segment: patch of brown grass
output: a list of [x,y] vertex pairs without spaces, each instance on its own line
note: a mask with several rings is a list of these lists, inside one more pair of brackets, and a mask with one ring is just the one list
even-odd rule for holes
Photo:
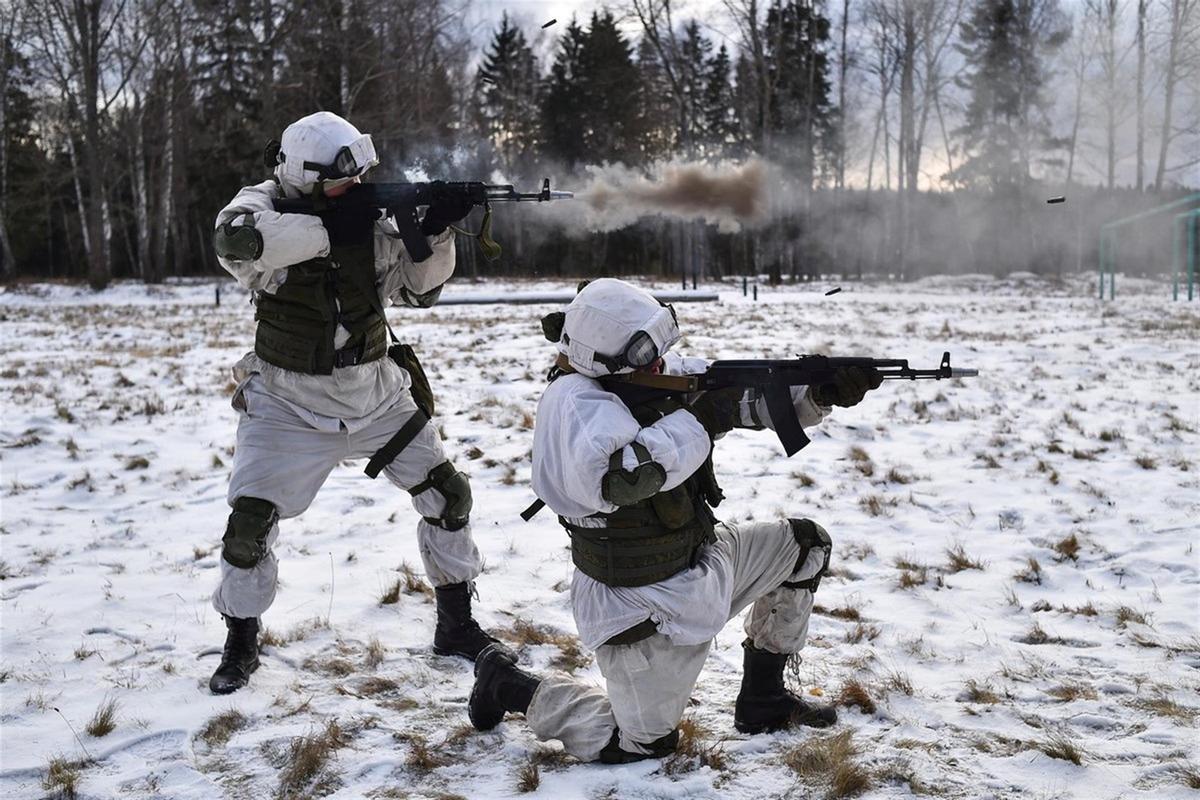
[[783,759],[785,764],[800,777],[809,781],[828,784],[827,797],[832,798],[852,797],[865,791],[871,786],[871,775],[855,761],[859,751],[853,742],[851,731],[844,731],[830,736],[812,738],[797,746],[785,751]]
[[1091,687],[1085,684],[1077,683],[1070,683],[1057,686],[1047,690],[1047,694],[1063,702],[1070,702],[1081,699],[1095,700],[1097,696],[1096,691]]
[[291,740],[280,776],[277,796],[281,798],[291,798],[301,794],[320,777],[324,783],[330,782],[333,776],[322,776],[335,752],[348,744],[348,738],[335,720],[330,720],[323,729]]
[[1157,461],[1152,457],[1148,455],[1141,455],[1135,458],[1135,463],[1144,470],[1153,470],[1157,469]]
[[728,757],[720,741],[713,741],[710,731],[691,716],[681,720],[678,726],[679,738],[675,752],[663,761],[663,772],[669,775],[684,773],[706,766],[719,772],[728,768]]
[[418,576],[410,565],[406,562],[402,562],[399,568],[403,583],[402,590],[405,595],[420,595],[432,598],[434,595],[434,590],[425,580]]
[[1092,617],[1098,616],[1099,612],[1090,600],[1086,604],[1072,608],[1065,605],[1059,607],[1059,611],[1063,613],[1068,613],[1074,615]]
[[820,605],[814,605],[813,609],[813,613],[819,614],[849,621],[857,621],[861,620],[861,616],[860,612],[856,607],[848,606],[830,609]]
[[886,498],[879,495],[867,495],[859,498],[859,506],[871,517],[890,516],[890,509],[895,507],[899,502],[894,498]]
[[1051,736],[1047,740],[1035,744],[1034,748],[1052,758],[1071,762],[1076,765],[1082,765],[1084,753],[1073,740],[1063,735],[1056,734]]
[[869,691],[860,681],[851,680],[844,683],[835,698],[837,705],[847,707],[857,707],[865,714],[871,715],[876,712],[877,706]]
[[449,763],[448,759],[430,750],[427,742],[424,737],[418,734],[408,734],[398,737],[408,742],[409,752],[405,759],[406,766],[418,772],[427,772],[440,767],[445,766]]
[[1025,566],[1013,575],[1014,579],[1021,582],[1039,585],[1042,584],[1043,572],[1039,562],[1034,557],[1027,557]]
[[398,688],[399,684],[394,680],[390,678],[379,676],[372,676],[364,679],[358,683],[356,687],[359,693],[364,696],[374,696],[392,691]]
[[1077,561],[1081,546],[1076,534],[1073,533],[1055,543],[1052,548],[1057,554],[1058,560],[1063,561],[1069,559],[1073,561]]
[[922,567],[916,570],[902,569],[897,581],[898,588],[907,589],[923,585],[927,582],[928,578],[927,568]]
[[49,798],[62,798],[66,800],[74,800],[78,795],[78,785],[84,763],[76,760],[71,760],[64,757],[54,757],[48,762],[46,775],[42,778],[42,787],[48,794]]
[[1188,721],[1195,719],[1200,713],[1200,709],[1180,705],[1165,695],[1161,694],[1153,698],[1140,698],[1133,701],[1132,705],[1140,709],[1148,711],[1157,715]]
[[108,698],[98,707],[90,721],[86,724],[85,729],[88,734],[97,738],[106,736],[116,728],[116,716],[118,704],[114,698]]
[[537,790],[540,784],[540,774],[539,765],[535,758],[531,758],[518,769],[516,789],[518,793],[529,793]]
[[865,639],[871,641],[877,638],[881,631],[877,625],[859,622],[854,627],[845,633],[845,641],[848,643],[859,643]]
[[559,648],[560,653],[551,659],[551,665],[568,672],[572,672],[590,664],[590,656],[584,652],[577,636],[569,633],[557,631],[548,626],[536,624],[523,618],[518,618],[509,629],[500,631],[500,635],[521,646],[533,646],[550,644]]
[[377,637],[372,637],[369,641],[364,651],[364,658],[363,662],[366,669],[374,670],[382,664],[386,657],[386,649]]
[[971,679],[966,682],[964,691],[960,696],[960,702],[970,702],[984,704],[998,704],[1001,700],[1000,696],[987,685],[978,683],[975,679]]
[[238,731],[242,729],[248,724],[249,720],[242,712],[235,710],[229,710],[211,718],[199,732],[198,737],[210,747],[216,747],[224,745]]
[[400,596],[402,587],[402,583],[400,579],[396,579],[393,583],[384,590],[380,596],[379,601],[379,605],[390,605],[398,603]]
[[945,552],[948,558],[947,571],[952,574],[967,570],[984,570],[984,562],[970,558],[966,553],[962,544],[957,544],[951,548],[947,548]]
[[1115,619],[1118,627],[1125,627],[1131,622],[1136,624],[1145,625],[1149,625],[1149,615],[1137,611],[1131,607],[1127,606],[1119,606],[1115,612]]

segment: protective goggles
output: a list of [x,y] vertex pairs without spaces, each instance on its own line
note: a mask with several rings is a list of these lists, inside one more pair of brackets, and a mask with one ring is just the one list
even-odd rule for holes
[[[662,351],[674,343],[677,337],[677,316],[672,304],[662,304],[664,310],[670,313],[670,323],[664,326],[666,316],[659,313],[649,327],[657,329],[664,327],[668,329],[659,332],[664,346],[661,350],[653,335],[648,330],[639,330],[634,334],[621,352],[614,356],[594,352],[592,356],[593,361],[605,367],[609,374],[615,374],[626,368],[641,369],[651,365],[660,358]],[[676,336],[671,336],[667,330],[676,332]]]
[[[315,172],[318,180],[332,180],[355,177],[361,174],[371,167],[379,163],[370,133],[364,134],[350,144],[339,149],[332,164],[323,164],[305,160],[302,165],[304,170]],[[279,158],[281,162],[286,161],[286,155],[281,152]]]

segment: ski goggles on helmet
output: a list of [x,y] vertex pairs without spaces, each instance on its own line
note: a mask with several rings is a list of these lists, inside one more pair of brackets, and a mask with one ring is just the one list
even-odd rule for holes
[[[364,134],[350,144],[339,148],[332,164],[323,164],[311,161],[304,161],[302,165],[303,170],[315,172],[318,180],[334,180],[354,177],[360,175],[369,168],[379,163],[371,135]],[[281,152],[278,157],[281,162],[286,162],[286,155]]]
[[625,369],[642,369],[655,363],[661,356],[678,338],[677,315],[672,305],[663,303],[661,311],[651,320],[646,329],[637,331],[629,340],[621,352],[613,356],[596,352],[592,354],[592,360],[601,365],[611,374],[615,374]]

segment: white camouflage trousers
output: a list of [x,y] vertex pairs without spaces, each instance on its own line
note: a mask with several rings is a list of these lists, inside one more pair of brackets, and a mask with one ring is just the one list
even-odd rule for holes
[[[367,426],[350,434],[345,428],[335,431],[316,429],[286,403],[265,392],[255,390],[253,377],[234,397],[240,415],[235,454],[228,495],[230,506],[239,497],[254,497],[274,504],[281,520],[296,517],[307,509],[334,467],[345,459],[367,459],[393,437],[417,409],[407,389],[399,393],[392,406]],[[276,524],[268,534],[266,557],[251,569],[241,569],[220,558],[221,580],[212,598],[213,607],[221,614],[239,618],[258,617],[269,608],[275,598],[278,564],[273,548],[280,531]],[[482,560],[471,535],[471,525],[449,532],[421,519],[417,523],[418,546],[427,577],[436,586],[474,580],[481,572]],[[393,485],[406,490],[424,481],[431,469],[446,460],[435,426],[428,424],[382,473]],[[432,487],[412,498],[413,506],[422,517],[440,517],[446,506],[445,498]]]
[[[559,739],[568,753],[584,761],[595,761],[618,727],[621,749],[634,753],[651,752],[641,744],[655,741],[677,728],[712,643],[678,647],[660,633],[635,644],[597,647],[596,660],[607,686],[607,692],[565,676],[546,677],[535,692],[525,717],[539,740]],[[754,647],[777,653],[797,653],[805,643],[814,598],[810,591],[780,587],[784,581],[803,581],[816,575],[824,561],[824,548],[812,548],[802,568],[794,570],[800,551],[788,521],[717,526],[716,535],[731,545],[734,588],[729,619],[753,602],[743,626]]]

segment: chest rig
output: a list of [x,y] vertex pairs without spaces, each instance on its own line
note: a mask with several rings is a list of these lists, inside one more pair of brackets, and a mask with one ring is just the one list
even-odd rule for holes
[[[331,257],[316,258],[288,267],[287,278],[274,294],[260,292],[257,296],[255,353],[265,361],[287,370],[310,374],[330,375],[334,369],[377,360],[387,354],[388,338],[386,322],[378,309],[379,301],[367,292],[376,292],[373,243],[361,246],[337,248]],[[350,338],[342,348],[335,348],[335,337],[339,324],[349,332]]]
[[[661,581],[696,564],[703,545],[715,541],[714,528],[717,521],[710,508],[719,505],[723,496],[714,476],[711,453],[703,465],[680,485],[633,504],[619,507],[613,512],[592,514],[588,519],[602,521],[600,527],[583,527],[559,518],[571,537],[573,563],[580,571],[600,582],[613,587],[638,587]],[[604,388],[620,397],[640,425],[644,427],[685,406],[679,397],[627,384],[612,383],[601,380]],[[615,469],[621,468],[621,450],[613,454],[610,466]]]

